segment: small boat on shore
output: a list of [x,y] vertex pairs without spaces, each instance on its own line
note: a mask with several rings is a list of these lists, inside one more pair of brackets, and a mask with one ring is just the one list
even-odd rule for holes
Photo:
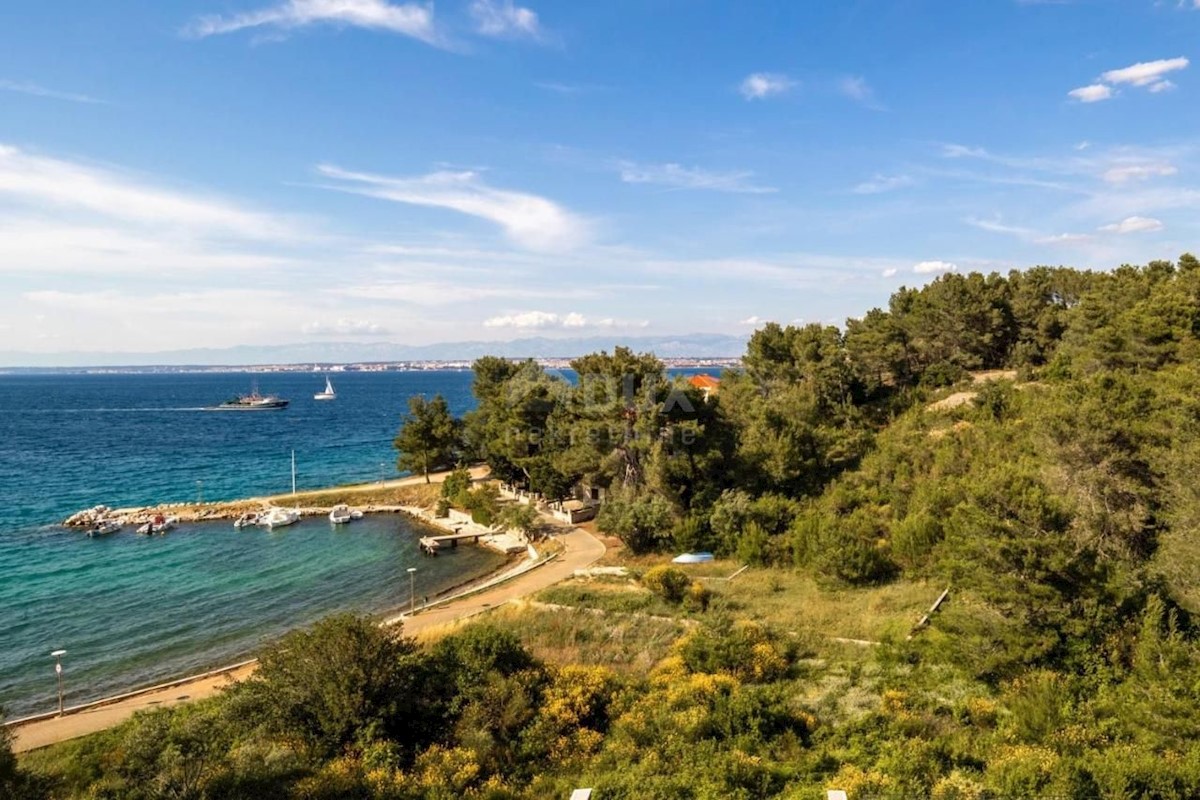
[[165,517],[159,513],[150,521],[136,529],[136,533],[140,535],[163,535],[170,530],[174,528],[178,521],[178,518],[174,516]]
[[119,531],[122,526],[118,521],[110,519],[98,520],[95,525],[87,531],[86,535],[90,538],[95,538],[110,535]]
[[324,390],[314,395],[313,399],[319,401],[336,400],[336,394],[328,376],[326,376],[326,381]]

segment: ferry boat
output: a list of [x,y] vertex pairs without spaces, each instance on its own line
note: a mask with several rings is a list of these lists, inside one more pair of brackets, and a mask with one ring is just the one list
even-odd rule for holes
[[282,399],[275,395],[260,395],[255,387],[249,395],[242,395],[206,409],[213,411],[243,411],[278,410],[286,408],[290,401]]

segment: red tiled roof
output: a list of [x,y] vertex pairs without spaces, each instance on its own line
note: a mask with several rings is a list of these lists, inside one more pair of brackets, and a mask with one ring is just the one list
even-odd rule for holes
[[688,382],[693,386],[700,389],[717,389],[721,383],[719,379],[707,374],[693,375]]

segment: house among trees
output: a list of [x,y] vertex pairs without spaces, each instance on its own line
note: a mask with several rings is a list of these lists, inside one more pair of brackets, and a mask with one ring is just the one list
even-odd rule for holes
[[711,396],[718,394],[720,385],[720,379],[707,374],[699,374],[690,377],[688,382],[692,386],[698,389],[702,392],[704,400],[707,402]]

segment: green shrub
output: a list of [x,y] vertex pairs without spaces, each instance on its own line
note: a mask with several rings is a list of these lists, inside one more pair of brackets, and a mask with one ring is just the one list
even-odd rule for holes
[[697,611],[707,611],[712,599],[713,594],[712,590],[699,581],[694,581],[690,586],[684,599],[685,606],[688,610]]
[[686,573],[677,568],[665,565],[660,565],[650,569],[642,576],[641,581],[643,585],[669,602],[676,604],[682,602],[691,582]]

